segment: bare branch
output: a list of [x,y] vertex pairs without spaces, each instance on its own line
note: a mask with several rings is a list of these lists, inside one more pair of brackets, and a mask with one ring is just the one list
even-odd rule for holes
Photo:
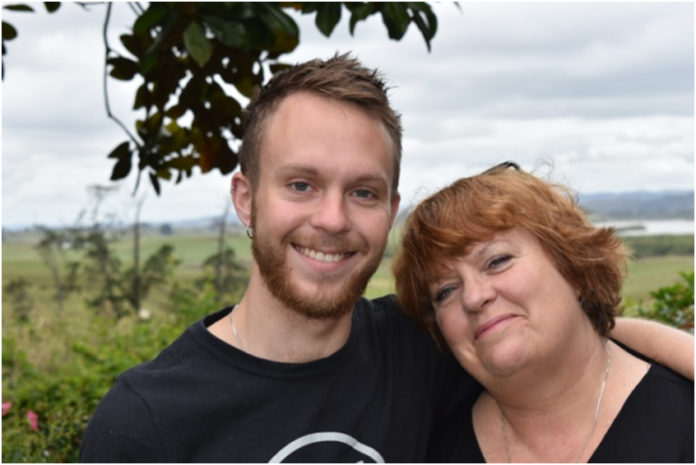
[[109,100],[107,84],[108,82],[108,60],[113,52],[108,42],[108,26],[110,19],[112,4],[113,3],[109,2],[107,4],[105,18],[103,28],[103,39],[105,47],[105,61],[103,77],[103,89],[104,99],[107,116],[119,125],[137,147],[141,147],[139,141],[131,134],[123,123],[119,119],[115,117],[111,111]]

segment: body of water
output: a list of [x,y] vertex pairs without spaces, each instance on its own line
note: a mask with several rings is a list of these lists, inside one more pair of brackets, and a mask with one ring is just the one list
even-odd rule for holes
[[625,236],[662,235],[675,235],[694,234],[694,221],[689,219],[672,219],[668,220],[613,220],[597,222],[594,225],[602,227],[611,226],[615,227],[620,235]]

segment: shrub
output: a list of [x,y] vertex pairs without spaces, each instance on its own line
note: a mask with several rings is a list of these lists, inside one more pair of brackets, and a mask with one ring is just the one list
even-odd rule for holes
[[[208,289],[204,292],[191,292],[177,285],[171,312],[158,314],[146,321],[134,315],[120,319],[116,325],[113,319],[82,310],[80,331],[76,324],[56,325],[55,330],[44,337],[51,337],[51,345],[64,346],[67,355],[60,360],[60,366],[40,369],[32,362],[25,345],[20,346],[12,334],[4,334],[2,341],[3,404],[12,404],[2,418],[3,435],[2,446],[2,462],[77,462],[80,442],[85,428],[99,401],[113,384],[118,374],[137,364],[149,360],[170,343],[189,325],[215,309],[214,290]],[[28,411],[38,414],[38,424],[35,431],[27,418]]]
[[638,316],[657,320],[673,326],[693,332],[694,324],[694,271],[690,272],[680,272],[682,280],[671,285],[663,287],[651,293],[653,300],[650,306],[640,303],[637,310]]

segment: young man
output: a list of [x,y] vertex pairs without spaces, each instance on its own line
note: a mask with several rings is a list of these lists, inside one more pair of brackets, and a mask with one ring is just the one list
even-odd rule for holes
[[313,60],[274,77],[247,108],[246,132],[241,151],[241,171],[232,177],[232,195],[239,218],[249,226],[254,261],[248,288],[239,303],[207,317],[192,326],[154,360],[124,372],[96,410],[82,441],[81,461],[262,462],[383,462],[437,461],[449,456],[456,429],[452,427],[481,389],[450,357],[439,354],[429,340],[400,315],[397,305],[388,297],[371,301],[359,298],[381,259],[399,203],[397,190],[401,152],[401,129],[398,115],[390,108],[382,78],[346,55],[323,61]]

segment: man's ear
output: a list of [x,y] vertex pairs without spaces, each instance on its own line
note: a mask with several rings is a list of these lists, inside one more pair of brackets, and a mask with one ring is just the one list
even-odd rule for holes
[[231,183],[231,191],[232,201],[237,214],[242,223],[247,226],[250,226],[251,220],[251,214],[253,190],[250,182],[245,175],[238,171],[232,176]]
[[397,191],[393,195],[391,202],[391,216],[390,227],[393,226],[396,216],[397,216],[400,203],[400,195]]

